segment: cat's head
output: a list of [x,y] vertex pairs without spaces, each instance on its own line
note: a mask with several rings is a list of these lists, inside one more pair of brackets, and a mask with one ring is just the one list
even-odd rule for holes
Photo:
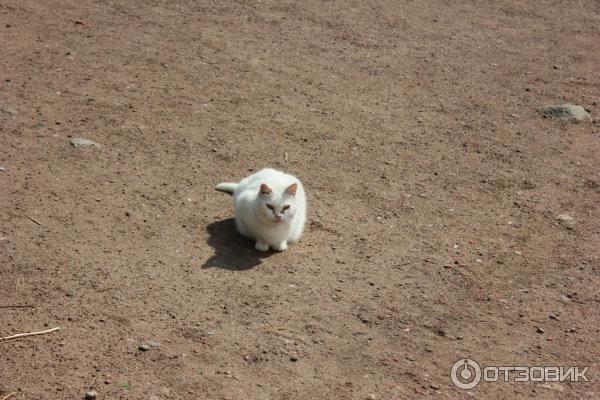
[[295,198],[298,185],[297,183],[292,184],[285,189],[282,193],[278,193],[266,184],[262,183],[260,189],[258,196],[258,204],[257,211],[263,218],[276,223],[281,223],[290,220],[294,215],[296,211],[295,206]]

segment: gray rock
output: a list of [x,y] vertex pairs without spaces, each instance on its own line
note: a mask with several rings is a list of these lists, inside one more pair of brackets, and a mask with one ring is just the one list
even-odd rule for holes
[[580,121],[582,120],[589,119],[590,115],[583,107],[575,105],[569,104],[564,104],[560,105],[552,105],[539,108],[538,111],[545,117],[549,117],[556,118],[564,120],[576,120]]
[[138,348],[139,350],[145,352],[150,350],[150,346],[148,344],[144,343],[143,343],[138,346]]
[[92,390],[85,392],[85,399],[88,400],[95,400],[97,397],[97,392],[93,390]]
[[101,148],[101,145],[99,145],[99,144],[87,139],[83,138],[72,138],[70,142],[74,147],[91,147],[89,146]]

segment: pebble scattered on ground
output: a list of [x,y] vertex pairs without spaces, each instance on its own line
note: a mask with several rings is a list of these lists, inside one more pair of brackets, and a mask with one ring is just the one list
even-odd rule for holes
[[88,139],[82,138],[72,138],[70,141],[71,145],[75,147],[102,147],[99,144]]
[[95,400],[97,397],[97,392],[93,390],[92,390],[85,392],[85,399],[88,400]]
[[574,221],[574,218],[567,214],[559,214],[561,215],[557,215],[556,218],[557,220],[562,221],[569,222]]
[[15,115],[18,113],[16,110],[9,108],[4,108],[0,109],[3,112],[8,114]]

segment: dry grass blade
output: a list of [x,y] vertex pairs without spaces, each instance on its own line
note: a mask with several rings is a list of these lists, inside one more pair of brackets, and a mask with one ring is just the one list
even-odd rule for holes
[[25,215],[26,217],[38,225],[43,226],[41,223],[32,217],[28,215]]
[[53,332],[61,329],[60,327],[56,327],[47,330],[35,332],[16,334],[14,335],[1,338],[0,341],[6,341],[20,338],[32,336],[45,334]]

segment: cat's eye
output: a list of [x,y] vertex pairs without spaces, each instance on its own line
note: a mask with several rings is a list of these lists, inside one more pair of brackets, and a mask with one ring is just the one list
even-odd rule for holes
[[283,211],[285,211],[289,209],[290,207],[291,206],[287,205],[283,207],[282,210]]
[[268,209],[273,210],[274,210],[274,207],[272,205],[268,204],[266,205]]

